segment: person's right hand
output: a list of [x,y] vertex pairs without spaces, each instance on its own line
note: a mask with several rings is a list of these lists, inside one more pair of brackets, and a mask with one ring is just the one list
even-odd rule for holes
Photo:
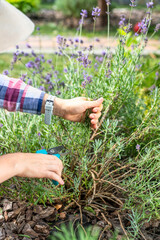
[[15,168],[16,176],[34,178],[47,178],[52,179],[56,181],[61,185],[65,184],[64,183],[61,177],[63,166],[62,161],[58,158],[56,156],[50,155],[31,153],[15,153],[11,154],[7,154],[9,158],[13,159],[14,162],[15,160]]

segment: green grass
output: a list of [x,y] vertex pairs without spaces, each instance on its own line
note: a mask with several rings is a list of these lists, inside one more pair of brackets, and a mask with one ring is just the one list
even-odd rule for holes
[[[75,36],[77,32],[76,29],[64,27],[66,26],[63,24],[57,24],[53,22],[47,22],[49,23],[45,23],[37,24],[37,27],[40,27],[40,34],[44,35],[55,36],[60,35],[69,37],[70,36]],[[103,27],[105,28],[102,30],[96,30],[96,37],[107,37],[107,27]],[[83,31],[83,35],[84,37],[88,37],[90,38],[95,37],[95,34],[93,34],[93,30],[88,30],[84,29]],[[110,32],[110,36],[114,36],[116,32],[117,28],[112,27]],[[35,31],[34,34],[35,36],[37,33],[37,31]]]
[[[40,27],[40,34],[43,35],[47,35],[53,37],[60,35],[68,37],[72,36],[72,37],[76,35],[77,32],[76,29],[65,27],[65,25],[63,24],[57,24],[53,22],[50,22],[46,23],[45,22],[37,24],[37,27]],[[97,37],[107,37],[107,27],[105,27],[101,30],[96,30],[96,34],[93,33],[93,30],[89,30],[85,29],[83,30],[83,34],[82,36],[90,38]],[[117,27],[111,27],[110,30],[110,36],[114,37],[117,31]],[[148,36],[151,36],[154,30],[154,26],[151,26],[149,31]],[[158,40],[160,35],[160,32],[158,32],[153,38]],[[32,34],[37,35],[37,31],[36,31]]]

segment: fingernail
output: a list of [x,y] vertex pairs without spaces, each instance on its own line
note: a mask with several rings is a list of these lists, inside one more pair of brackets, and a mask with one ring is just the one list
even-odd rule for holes
[[102,101],[103,99],[103,97],[102,97],[98,99],[98,101]]

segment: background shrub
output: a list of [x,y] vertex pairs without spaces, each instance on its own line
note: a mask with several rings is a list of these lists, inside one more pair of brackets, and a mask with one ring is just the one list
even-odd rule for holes
[[7,1],[23,12],[25,13],[37,10],[38,9],[40,4],[40,0],[7,0]]
[[80,11],[85,8],[88,12],[89,14],[90,12],[91,14],[92,8],[97,6],[97,0],[91,0],[85,1],[87,0],[67,0],[59,1],[61,0],[56,0],[55,4],[57,8],[57,10],[61,10],[66,16],[72,16],[79,17],[80,15]]

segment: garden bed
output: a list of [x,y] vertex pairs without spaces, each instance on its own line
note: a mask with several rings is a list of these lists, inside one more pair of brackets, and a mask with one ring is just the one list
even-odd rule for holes
[[[160,170],[159,166],[160,152],[160,116],[159,112],[160,100],[159,83],[160,85],[159,71],[160,67],[159,60],[155,55],[151,55],[152,59],[140,57],[148,41],[146,37],[151,22],[150,11],[141,24],[141,34],[132,35],[130,23],[126,23],[122,16],[118,31],[119,39],[114,55],[109,47],[105,48],[100,57],[94,54],[94,46],[80,48],[83,24],[86,16],[86,11],[82,9],[80,26],[78,31],[79,35],[74,40],[59,35],[57,39],[58,49],[54,55],[46,55],[34,51],[31,46],[27,43],[27,54],[17,46],[12,60],[10,69],[5,69],[4,74],[20,78],[28,84],[62,98],[68,99],[80,96],[93,99],[103,96],[104,100],[104,109],[97,128],[93,131],[90,127],[90,121],[87,114],[85,123],[74,123],[54,116],[51,126],[44,125],[44,117],[26,114],[1,111],[0,118],[0,140],[1,154],[5,154],[17,152],[29,152],[34,153],[40,149],[48,149],[56,146],[63,145],[67,154],[61,157],[64,167],[63,173],[64,185],[55,187],[49,179],[31,179],[13,178],[0,185],[1,207],[1,234],[11,234],[11,230],[18,234],[35,234],[34,238],[40,238],[39,232],[43,230],[41,238],[48,236],[51,229],[49,223],[57,225],[59,220],[67,221],[68,218],[79,223],[86,222],[86,225],[97,225],[96,233],[101,230],[99,239],[118,239],[123,238],[128,240],[151,239],[157,240],[159,232],[159,222],[160,216],[159,211],[160,201],[159,180]],[[59,235],[64,229],[66,240],[71,239],[70,234],[74,234],[72,230],[67,230],[62,225]],[[6,67],[8,55],[1,55],[1,66]],[[94,23],[95,28],[98,9],[93,9]],[[79,234],[85,239],[84,225]],[[158,31],[160,26],[158,24],[154,30],[153,35]],[[109,40],[109,20],[108,22],[108,42]],[[149,3],[149,12],[153,3]],[[111,237],[110,230],[114,232]],[[25,238],[29,235],[21,237]]]
[[[62,239],[66,239],[64,234],[70,234],[72,228],[77,236],[76,240],[82,240],[78,234],[84,228],[86,232],[89,232],[87,237],[92,236],[94,240],[96,235],[101,236],[101,239],[108,240],[112,238],[116,240],[124,239],[128,239],[128,235],[125,235],[127,230],[131,225],[131,220],[129,216],[130,212],[117,209],[114,206],[110,205],[110,211],[108,211],[107,217],[99,212],[96,212],[96,215],[88,210],[83,210],[80,214],[75,202],[75,208],[72,204],[72,207],[66,206],[61,203],[54,204],[54,206],[32,205],[26,202],[16,201],[13,202],[9,200],[5,199],[1,199],[0,208],[0,240],[13,240],[25,240],[29,239],[42,240],[46,239],[50,240],[59,239],[57,235],[61,234]],[[139,231],[141,236],[136,239],[159,240],[160,232],[160,220],[151,221],[151,220],[140,227]],[[71,239],[73,240],[73,236],[70,235]],[[85,233],[83,238],[85,240]],[[64,233],[62,230],[64,227]]]

